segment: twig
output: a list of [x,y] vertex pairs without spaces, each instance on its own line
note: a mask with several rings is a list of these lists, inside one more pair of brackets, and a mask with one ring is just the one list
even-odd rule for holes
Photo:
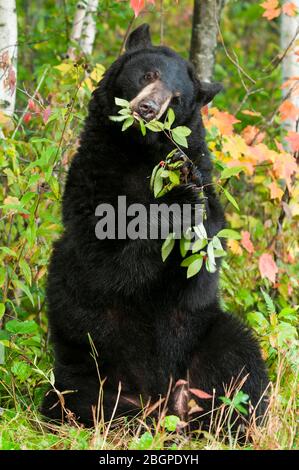
[[239,64],[229,53],[226,47],[223,37],[218,20],[216,16],[215,15],[215,19],[217,26],[217,27],[219,34],[220,39],[226,55],[231,62],[235,65],[239,72],[241,72],[251,83],[255,84],[256,82],[257,81],[252,78],[248,74]]
[[164,5],[163,0],[160,0],[160,44],[163,45],[164,43]]
[[[38,92],[42,85],[47,73],[49,69],[49,67],[46,67],[38,84],[36,89],[33,94],[31,98],[32,99],[34,100]],[[11,138],[14,139],[16,134],[19,129],[20,125],[21,125],[25,115],[27,112],[29,108],[29,104],[27,102],[27,105],[24,110],[13,133]]]
[[124,50],[126,42],[131,31],[134,23],[135,17],[134,15],[133,15],[129,23],[124,37],[119,51],[118,57],[120,57]]
[[273,58],[269,65],[265,68],[262,70],[266,72],[268,68],[270,68],[271,65],[274,64],[271,70],[270,69],[270,74],[277,68],[284,59],[290,49],[295,41],[299,33],[299,25],[296,30],[294,35],[285,49],[283,53]]

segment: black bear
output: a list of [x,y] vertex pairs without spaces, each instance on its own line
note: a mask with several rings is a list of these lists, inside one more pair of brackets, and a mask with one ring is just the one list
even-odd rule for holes
[[[202,427],[207,425],[211,420],[210,412],[233,381],[244,380],[242,388],[259,414],[264,413],[265,401],[260,398],[267,385],[267,375],[258,345],[251,331],[234,316],[220,309],[218,295],[218,270],[212,274],[203,267],[197,275],[187,280],[185,268],[180,267],[181,256],[176,247],[164,263],[161,257],[161,239],[119,237],[115,239],[98,239],[95,233],[97,223],[96,208],[102,202],[116,207],[120,195],[126,196],[127,205],[138,203],[147,208],[157,202],[150,188],[149,179],[153,169],[173,148],[173,143],[161,132],[149,132],[143,137],[137,125],[121,132],[121,123],[112,122],[108,116],[118,114],[115,96],[129,101],[133,111],[147,121],[163,117],[170,106],[175,111],[175,125],[184,125],[191,129],[186,152],[193,164],[192,173],[195,178],[177,186],[160,198],[159,203],[195,204],[204,202],[207,217],[204,222],[208,236],[212,237],[224,227],[224,214],[211,183],[212,165],[206,143],[200,108],[210,102],[221,89],[221,85],[204,83],[198,80],[192,65],[166,46],[152,46],[148,25],[141,25],[127,39],[126,52],[113,63],[93,94],[79,148],[69,170],[63,201],[63,221],[65,230],[61,239],[55,243],[48,278],[48,313],[51,338],[55,354],[55,389],[66,394],[60,395],[51,390],[46,393],[41,412],[51,419],[61,420],[66,413],[72,412],[79,422],[92,426],[96,405],[106,420],[110,419],[116,405],[116,415],[135,415],[142,404],[153,403],[168,394],[167,413],[179,415],[185,420],[188,415],[192,388],[214,395],[214,400],[192,394],[197,403]],[[198,185],[204,190],[204,199],[200,196]]]

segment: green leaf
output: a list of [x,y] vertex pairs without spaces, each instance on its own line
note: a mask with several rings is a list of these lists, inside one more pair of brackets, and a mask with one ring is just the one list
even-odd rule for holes
[[25,285],[25,284],[18,280],[13,280],[13,284],[25,293],[31,302],[34,307],[34,300],[32,295],[28,286]]
[[6,271],[4,267],[0,267],[0,287],[2,287],[5,281],[6,275]]
[[119,122],[123,121],[127,119],[127,116],[109,116],[109,119],[114,122]]
[[206,239],[208,238],[206,230],[202,222],[198,225],[193,227],[194,230],[198,238],[202,239],[202,238]]
[[242,238],[241,237],[240,235],[237,231],[230,229],[223,229],[217,233],[217,237],[221,238],[232,239],[238,240]]
[[122,131],[124,131],[130,127],[134,122],[134,118],[131,116],[127,118],[124,123],[122,127]]
[[164,129],[170,130],[173,123],[175,119],[175,114],[172,108],[169,108],[167,114],[167,115],[164,126],[166,128]]
[[7,247],[3,247],[5,246],[1,247],[0,246],[0,250],[1,250],[5,253],[10,256],[17,257],[17,253],[15,252],[11,249]]
[[150,188],[153,192],[154,187],[154,183],[157,172],[161,167],[160,168],[160,164],[159,164],[155,166],[152,172],[151,178],[150,181]]
[[162,170],[164,171],[161,173],[161,177],[164,178],[169,178],[170,181],[175,185],[179,185],[180,183],[180,175],[179,171]]
[[173,249],[175,245],[174,233],[170,233],[165,240],[163,244],[161,249],[162,257],[163,262],[165,262],[168,257]]
[[15,361],[12,366],[11,369],[12,373],[22,382],[24,382],[30,375],[32,371],[32,368],[28,363],[19,361]]
[[145,124],[143,120],[144,119],[139,119],[139,122],[142,135],[145,136],[146,134],[146,129]]
[[222,187],[222,189],[225,195],[228,200],[238,211],[240,210],[238,204],[232,195],[230,194],[228,190]]
[[163,170],[163,168],[159,168],[157,172],[156,173],[154,180],[154,196],[157,197],[163,188],[163,179],[161,176],[161,174]]
[[138,447],[139,450],[146,450],[150,449],[153,443],[153,437],[149,432],[145,432],[140,438],[139,440]]
[[203,262],[203,258],[201,257],[200,257],[194,261],[188,266],[187,273],[187,278],[193,277],[195,275],[201,270]]
[[145,124],[145,127],[154,132],[159,132],[163,131],[164,127],[163,123],[160,122],[155,120],[153,120]]
[[194,254],[196,255],[192,255],[186,258],[181,262],[181,266],[184,267],[188,267],[190,264],[199,259],[202,258],[203,255],[201,254]]
[[261,291],[265,301],[268,313],[270,315],[274,313],[276,313],[276,309],[272,299],[267,292],[265,292],[262,288]]
[[184,126],[179,126],[172,129],[172,132],[175,132],[177,136],[178,135],[182,137],[186,137],[190,135],[191,134],[191,130],[188,127]]
[[128,108],[130,107],[130,104],[127,100],[115,97],[115,104],[118,106]]
[[5,305],[4,303],[0,303],[0,319],[2,318],[5,312]]
[[8,332],[15,334],[31,334],[36,333],[37,329],[38,331],[38,326],[34,321],[30,320],[20,321],[15,319],[8,322],[7,322],[5,327]]
[[194,253],[199,251],[203,249],[208,243],[208,241],[207,240],[203,238],[199,238],[193,243],[192,248],[192,252]]
[[206,270],[210,273],[215,273],[217,269],[216,264],[212,264],[210,260],[210,258],[208,258],[208,260],[207,258],[205,262]]
[[190,239],[187,239],[183,236],[180,240],[180,252],[182,257],[185,257],[189,249],[190,249],[191,241]]
[[173,140],[180,146],[187,148],[188,148],[188,143],[186,137],[178,135],[173,129],[171,132]]
[[229,168],[229,167],[226,168],[221,172],[220,179],[227,179],[231,177],[231,176],[235,176],[239,174],[242,171],[244,171],[244,169],[245,168],[236,166],[237,167],[233,167]]
[[180,418],[174,415],[170,415],[165,417],[163,425],[167,431],[172,432],[176,431],[176,428],[179,422],[180,422]]
[[27,283],[31,286],[32,281],[32,277],[31,270],[27,262],[22,258],[19,263],[19,265],[21,272],[23,275]]
[[209,264],[211,266],[215,266],[216,268],[216,265],[214,253],[214,248],[212,240],[211,243],[210,241],[207,248],[207,252]]

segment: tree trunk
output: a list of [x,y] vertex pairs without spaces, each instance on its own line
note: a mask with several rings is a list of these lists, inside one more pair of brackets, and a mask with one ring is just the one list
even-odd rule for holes
[[[283,83],[293,77],[299,77],[299,68],[298,55],[295,54],[296,46],[296,35],[298,39],[299,27],[297,15],[292,17],[282,13],[281,18],[281,48],[283,53],[288,47],[288,51],[282,62],[282,79]],[[288,100],[292,102],[297,107],[299,107],[298,82],[294,81],[294,86],[296,85],[296,93],[292,93]],[[282,122],[286,130],[290,130],[297,131],[297,123],[293,120],[286,120]],[[299,10],[299,0],[293,0],[293,3],[297,6],[297,10]],[[289,89],[283,89],[284,95],[290,90]],[[289,0],[284,0],[283,3],[289,3]]]
[[[94,15],[97,10],[98,4],[98,0],[81,0],[77,3],[76,12],[74,18],[72,30],[70,39],[73,44],[76,41],[83,53],[88,54],[92,53],[93,46],[96,33],[96,23],[94,17]],[[75,47],[71,44],[68,50],[68,57],[74,58]]]
[[83,28],[82,39],[80,43],[82,51],[86,54],[91,54],[93,49],[94,42],[96,33],[96,22],[94,17],[97,10],[98,4],[98,0],[89,0],[84,22]]
[[13,115],[15,107],[16,88],[17,66],[17,23],[16,4],[15,0],[0,0],[0,108],[6,115],[11,116]]
[[215,56],[215,51],[217,43],[218,27],[218,23],[220,19],[221,12],[224,4],[224,0],[194,0],[193,22],[192,29],[191,47],[190,54],[190,59],[194,65],[199,79],[203,81],[210,82],[213,75]]

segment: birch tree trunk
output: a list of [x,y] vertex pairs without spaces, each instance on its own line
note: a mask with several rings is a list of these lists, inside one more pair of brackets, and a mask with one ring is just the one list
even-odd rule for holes
[[[281,48],[284,52],[289,46],[288,52],[282,62],[282,79],[283,83],[293,77],[297,77],[297,84],[295,80],[293,87],[296,87],[296,92],[292,93],[288,100],[292,102],[295,106],[299,108],[299,96],[298,92],[299,84],[298,86],[299,68],[298,55],[295,54],[296,44],[296,38],[299,39],[299,29],[298,16],[294,16],[292,17],[282,13],[281,18]],[[285,129],[296,131],[297,123],[293,120],[286,120],[282,122]],[[293,0],[293,2],[297,7],[297,12],[299,9],[299,0]],[[289,90],[283,89],[285,95]],[[284,0],[283,3],[289,3],[289,0]],[[289,47],[290,43],[292,47]]]
[[[98,6],[99,0],[81,0],[77,3],[76,12],[74,18],[72,30],[70,39],[72,43],[76,42],[79,46],[83,53],[87,54],[91,54],[93,48],[96,32],[96,23],[94,17],[96,11]],[[68,57],[74,58],[75,47],[71,44],[68,50]]]
[[89,0],[84,22],[82,38],[80,43],[82,51],[86,54],[91,54],[92,52],[96,34],[96,27],[95,14],[97,10],[98,4],[98,0]]
[[194,64],[199,80],[210,82],[213,75],[215,56],[215,50],[217,45],[218,25],[220,18],[222,9],[224,5],[224,0],[194,0],[193,22],[190,55],[190,61]]
[[74,54],[75,48],[73,44],[73,43],[77,42],[79,44],[80,39],[82,34],[84,21],[85,20],[86,12],[88,4],[88,0],[80,0],[77,4],[70,38],[71,44],[68,49],[67,53],[70,58],[74,58]]
[[16,2],[15,0],[0,0],[0,108],[6,115],[11,116],[13,115],[15,107],[16,88],[17,66],[17,25]]

